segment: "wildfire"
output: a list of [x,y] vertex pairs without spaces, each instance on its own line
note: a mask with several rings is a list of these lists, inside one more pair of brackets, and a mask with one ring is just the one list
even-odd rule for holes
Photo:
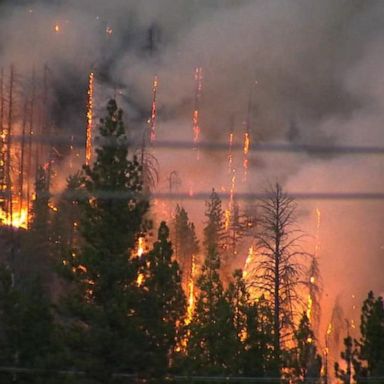
[[228,172],[231,173],[233,168],[233,156],[232,152],[233,140],[234,135],[233,132],[230,132],[229,137],[229,144],[228,161]]
[[144,238],[145,237],[141,236],[138,238],[137,255],[139,257],[141,257],[143,255],[144,251]]
[[244,176],[243,180],[245,181],[247,180],[248,168],[248,158],[250,142],[249,133],[245,131],[244,135],[243,154],[243,162]]
[[20,228],[27,229],[28,225],[28,211],[27,207],[24,207],[19,210],[12,213],[12,216],[8,215],[7,214],[7,213],[2,210],[0,210],[0,221],[3,225],[10,226],[16,228]]
[[228,209],[225,210],[225,229],[228,230],[231,222],[232,211],[233,211],[234,196],[236,184],[236,172],[234,168],[232,171],[231,183],[230,194],[229,198]]
[[309,294],[307,298],[307,307],[306,314],[308,319],[311,320],[312,312],[313,301],[311,295]]
[[314,255],[317,256],[320,249],[320,233],[321,217],[321,213],[319,209],[320,208],[316,208],[316,216],[317,220],[316,229],[315,250]]
[[92,136],[93,114],[93,107],[94,85],[94,74],[92,71],[89,76],[88,97],[87,119],[86,138],[86,147],[85,162],[88,166],[90,162],[92,157]]
[[[197,145],[200,139],[200,132],[201,134],[199,111],[200,107],[200,103],[202,88],[202,84],[203,76],[202,67],[197,67],[195,70],[195,92],[194,107],[192,121],[193,119],[193,138],[195,146],[196,151],[197,149]],[[199,155],[196,156],[199,158]]]
[[191,273],[188,285],[188,298],[187,317],[185,322],[187,325],[191,322],[194,311],[195,303],[195,298],[194,281],[196,269],[195,255],[192,255],[192,260]]
[[152,92],[153,92],[152,104],[151,115],[150,119],[148,119],[148,123],[150,127],[150,141],[153,142],[156,138],[156,131],[157,111],[156,102],[158,83],[158,78],[156,75],[153,80]]

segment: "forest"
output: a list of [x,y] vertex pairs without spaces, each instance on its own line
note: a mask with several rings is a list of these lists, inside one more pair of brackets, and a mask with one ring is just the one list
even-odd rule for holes
[[[328,347],[320,344],[317,335],[319,316],[320,274],[317,255],[304,249],[302,242],[305,233],[299,228],[296,213],[298,203],[286,193],[279,183],[268,185],[264,197],[258,202],[254,215],[244,215],[233,198],[230,220],[214,185],[205,204],[204,225],[201,239],[184,206],[177,205],[172,220],[154,225],[152,187],[155,171],[148,148],[143,145],[139,155],[131,148],[121,110],[112,98],[98,126],[93,157],[67,178],[66,186],[52,208],[50,167],[38,166],[35,179],[35,192],[28,230],[4,224],[0,227],[2,247],[0,278],[0,374],[2,383],[78,383],[183,382],[326,383],[330,382],[351,383],[384,382],[384,309],[383,298],[370,291],[361,305],[360,337],[356,339],[347,333],[344,337],[343,351],[333,367],[328,362]],[[252,236],[255,245],[248,255],[247,270],[232,269],[231,257],[237,252],[238,242],[245,236]]]

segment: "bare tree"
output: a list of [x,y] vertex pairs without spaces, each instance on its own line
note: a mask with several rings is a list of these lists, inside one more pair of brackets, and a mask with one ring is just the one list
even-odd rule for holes
[[273,314],[274,346],[274,355],[276,363],[280,365],[282,348],[287,337],[292,336],[295,308],[302,303],[298,290],[300,284],[304,282],[305,273],[304,268],[304,259],[307,255],[300,246],[300,239],[305,235],[297,228],[296,209],[296,204],[294,200],[284,193],[281,187],[278,183],[267,191],[267,196],[258,206],[258,228],[256,234],[257,260],[255,261],[254,280],[255,287],[263,294],[270,298]]

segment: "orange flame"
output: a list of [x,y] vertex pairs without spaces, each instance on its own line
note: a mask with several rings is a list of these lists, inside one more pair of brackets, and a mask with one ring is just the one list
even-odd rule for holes
[[188,298],[187,317],[185,323],[188,325],[192,320],[193,315],[195,306],[195,296],[194,281],[196,269],[195,255],[192,255],[192,260],[191,273],[190,278],[188,284]]
[[248,180],[247,179],[248,169],[248,158],[250,142],[249,133],[245,131],[244,135],[243,154],[243,161],[244,177],[244,181]]
[[193,122],[193,130],[194,138],[193,138],[195,145],[195,149],[197,149],[197,145],[200,139],[200,135],[201,131],[199,117],[199,107],[202,89],[203,72],[201,67],[197,67],[195,70],[195,85],[196,83],[195,92],[194,109],[192,118]]
[[87,119],[86,138],[86,154],[85,159],[86,165],[89,165],[92,155],[92,136],[93,114],[93,107],[94,85],[94,75],[92,71],[89,76],[88,99]]
[[19,210],[12,213],[12,217],[10,217],[7,213],[2,210],[0,210],[0,221],[3,225],[15,227],[13,228],[20,228],[27,229],[28,225],[28,211],[27,207],[24,207]]
[[158,83],[158,78],[155,74],[155,76],[153,80],[153,88],[152,86],[153,96],[152,103],[151,116],[148,122],[150,126],[150,141],[153,142],[156,138],[156,131],[157,111],[156,102]]

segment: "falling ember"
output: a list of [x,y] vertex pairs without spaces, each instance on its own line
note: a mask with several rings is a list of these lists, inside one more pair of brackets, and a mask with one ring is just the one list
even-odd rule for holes
[[194,311],[195,305],[195,299],[194,280],[195,276],[196,268],[195,256],[193,254],[192,257],[191,273],[188,285],[188,302],[186,323],[187,325],[191,322]]
[[311,320],[312,315],[312,311],[313,301],[311,295],[309,294],[307,298],[307,308],[306,313],[308,320]]
[[228,230],[230,225],[231,221],[232,212],[234,207],[234,196],[236,184],[236,172],[234,168],[232,171],[231,183],[230,194],[229,198],[228,209],[225,210],[225,229]]
[[233,139],[234,135],[233,132],[230,132],[229,137],[229,143],[228,160],[228,172],[231,173],[232,173],[233,167],[233,155],[232,151],[233,143]]
[[[195,70],[195,88],[194,107],[192,121],[193,119],[193,138],[195,146],[194,149],[198,151],[198,142],[199,144],[201,130],[200,125],[200,118],[199,114],[200,110],[200,102],[202,90],[202,84],[203,76],[202,67],[197,67]],[[197,157],[199,160],[199,153],[197,153]]]
[[248,131],[244,133],[243,155],[243,165],[244,175],[243,179],[244,183],[247,179],[248,171],[248,156],[249,152],[250,140]]
[[139,274],[136,281],[137,286],[140,287],[143,283],[144,279],[144,275],[141,273],[139,273]]
[[315,242],[316,240],[315,246],[315,250],[314,255],[317,256],[319,252],[320,248],[320,233],[321,217],[321,213],[319,209],[320,208],[316,208],[316,216],[317,220],[316,229],[316,237]]
[[158,82],[158,78],[159,77],[155,76],[153,81],[152,92],[153,92],[152,103],[151,116],[149,120],[148,118],[148,122],[150,130],[150,141],[153,142],[156,138],[156,132],[157,112],[156,102],[157,94]]
[[144,252],[144,237],[142,236],[141,235],[138,239],[137,255],[138,257],[142,257],[142,256]]
[[57,23],[54,27],[54,31],[57,33],[60,32],[60,27]]
[[247,279],[249,276],[250,269],[253,262],[255,258],[255,251],[253,246],[251,246],[248,251],[247,259],[246,260],[243,271],[243,275],[244,279]]
[[92,157],[92,136],[93,114],[93,107],[94,85],[94,74],[92,71],[89,76],[88,97],[87,119],[86,138],[85,161],[86,165],[89,165]]

